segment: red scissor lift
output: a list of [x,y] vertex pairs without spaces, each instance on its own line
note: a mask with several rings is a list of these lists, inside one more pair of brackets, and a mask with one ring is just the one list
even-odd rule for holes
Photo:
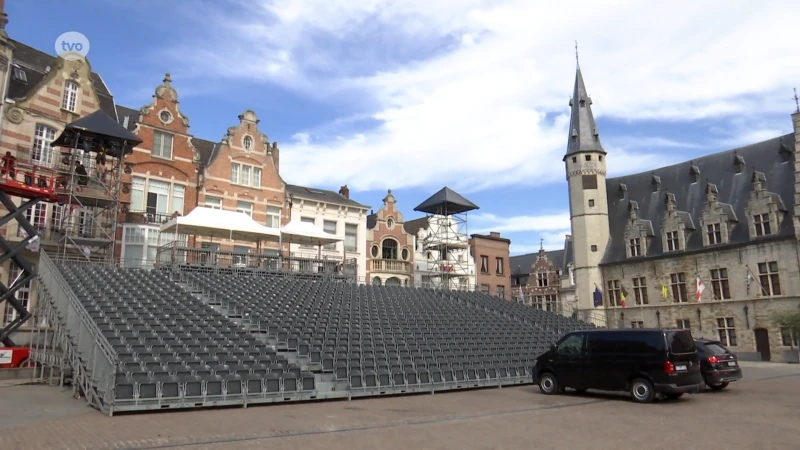
[[[20,268],[21,274],[8,287],[0,279],[0,305],[13,308],[16,312],[15,319],[0,328],[0,342],[7,347],[15,347],[11,334],[31,318],[31,314],[23,304],[17,300],[15,292],[36,276],[30,262],[21,256],[21,251],[38,239],[38,231],[25,216],[26,211],[41,201],[58,203],[65,200],[64,194],[58,194],[56,190],[58,175],[53,169],[37,165],[28,161],[18,161],[12,156],[7,155],[2,157],[2,167],[0,171],[0,200],[8,212],[0,220],[0,228],[15,219],[28,236],[20,242],[12,245],[0,234],[0,245],[2,252],[0,265],[10,259]],[[11,197],[19,197],[23,201],[17,207]]]

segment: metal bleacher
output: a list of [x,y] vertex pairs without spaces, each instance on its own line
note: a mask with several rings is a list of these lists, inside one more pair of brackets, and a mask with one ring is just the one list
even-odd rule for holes
[[44,252],[39,265],[39,314],[50,324],[52,343],[31,353],[39,365],[53,364],[54,360],[72,370],[74,383],[92,406],[107,414],[127,411],[236,405],[397,394],[519,384],[530,382],[529,368],[534,357],[567,331],[591,326],[585,323],[475,293],[395,287],[377,287],[324,279],[314,280],[280,277],[252,271],[232,272],[198,272],[167,267],[150,270],[55,262]]

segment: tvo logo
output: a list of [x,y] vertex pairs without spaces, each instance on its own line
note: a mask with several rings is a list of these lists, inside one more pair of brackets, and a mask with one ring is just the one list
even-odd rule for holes
[[85,58],[89,51],[90,47],[89,40],[82,33],[71,31],[62,34],[55,40],[55,48],[56,54],[66,60],[79,60]]

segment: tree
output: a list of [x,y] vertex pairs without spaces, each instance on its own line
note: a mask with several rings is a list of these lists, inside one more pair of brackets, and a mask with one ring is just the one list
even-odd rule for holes
[[[800,310],[792,310],[786,309],[773,312],[771,316],[771,320],[775,326],[780,328],[781,330],[789,333],[791,338],[790,345],[794,350],[794,344],[800,342]],[[800,346],[798,346],[798,357],[800,360]]]

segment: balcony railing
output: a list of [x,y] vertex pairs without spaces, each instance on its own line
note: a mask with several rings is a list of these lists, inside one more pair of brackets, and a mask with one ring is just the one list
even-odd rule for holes
[[[106,203],[113,196],[110,188],[116,181],[116,175],[113,170],[115,163],[114,158],[106,157],[105,164],[97,164],[96,153],[90,153],[77,157],[86,169],[86,175],[78,175],[72,176],[72,157],[70,153],[71,149],[54,148],[47,146],[43,148],[16,146],[15,164],[22,171],[27,165],[31,165],[49,168],[56,172],[56,191],[60,193],[66,193],[70,191],[69,184],[74,182],[76,185],[73,191],[76,197],[87,199],[84,203],[99,206]],[[41,183],[41,180],[31,180],[25,179],[26,183]]]
[[371,264],[370,273],[384,273],[407,274],[411,274],[411,265],[408,261],[381,259],[374,259],[370,261]]
[[170,266],[168,265],[241,269],[249,269],[261,271],[319,277],[355,280],[357,276],[357,259],[342,260],[341,258],[305,258],[292,255],[284,256],[262,253],[249,253],[221,250],[217,248],[206,248],[196,247],[180,242],[172,242],[157,248],[156,266]]
[[125,222],[132,224],[161,225],[173,219],[176,215],[172,214],[160,213],[153,211],[130,211],[125,213]]

